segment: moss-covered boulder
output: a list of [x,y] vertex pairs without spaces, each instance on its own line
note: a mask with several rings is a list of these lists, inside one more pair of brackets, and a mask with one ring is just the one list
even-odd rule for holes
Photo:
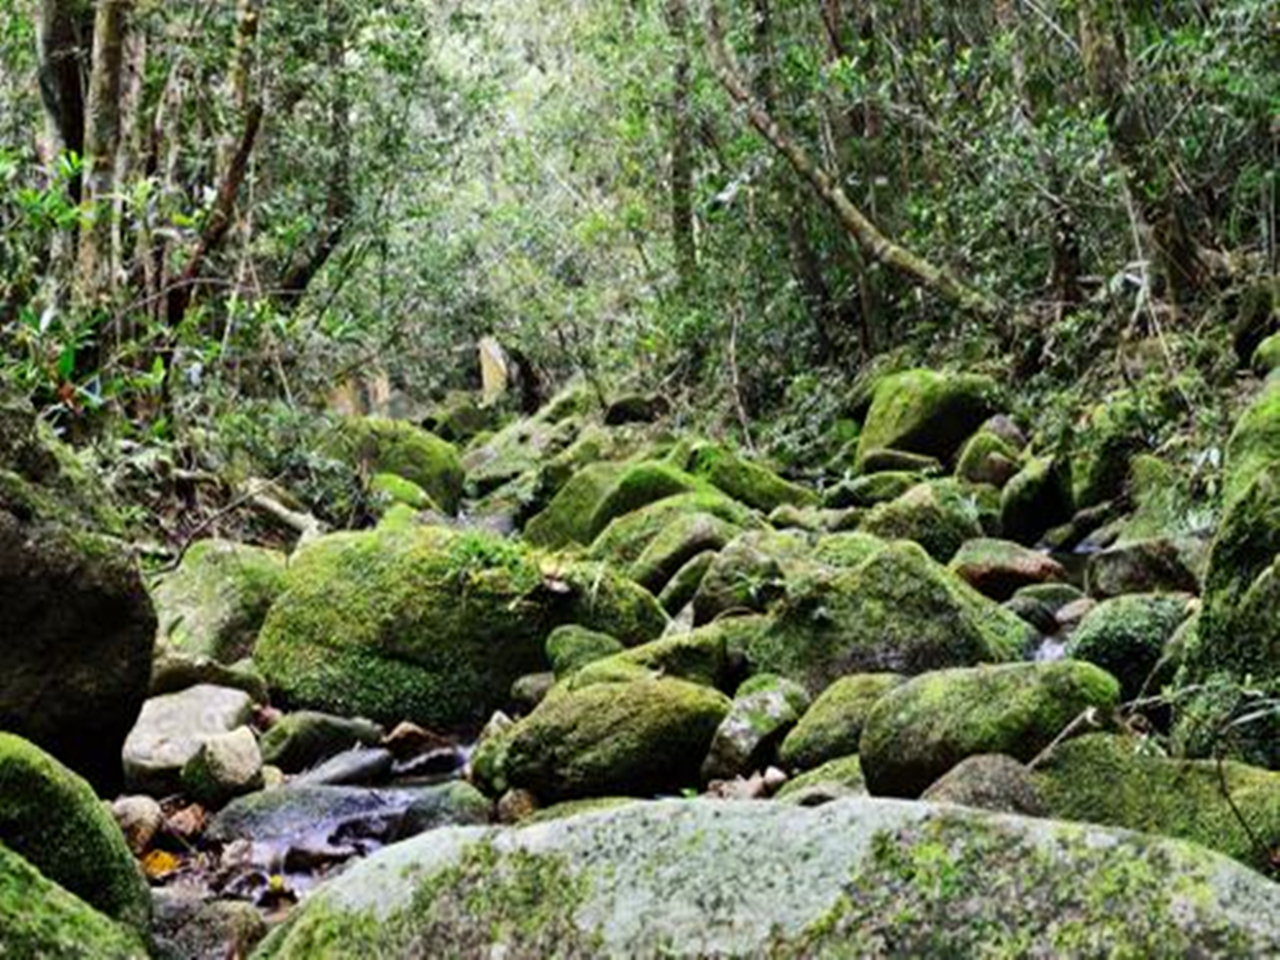
[[980,754],[1003,753],[1025,762],[1034,758],[1088,708],[1108,712],[1119,703],[1120,687],[1113,677],[1089,663],[1062,662],[1018,664],[938,671],[916,678],[886,694],[875,704],[865,722],[860,748],[863,770],[872,794],[915,797],[963,759]]
[[7,498],[0,468],[0,637],[4,645],[3,667],[0,671],[0,727],[32,740],[89,779],[103,792],[119,788],[121,747],[147,695],[156,625],[155,614],[135,561],[116,544],[76,527],[65,527],[38,518],[26,507]]
[[510,731],[503,767],[509,785],[529,789],[545,802],[593,796],[629,795],[644,796],[696,785],[702,763],[717,728],[730,709],[730,699],[710,688],[673,678],[666,677],[613,684],[598,684],[549,698]]
[[739,527],[708,513],[689,513],[677,517],[650,542],[641,555],[629,568],[628,576],[655,594],[659,593],[684,565],[695,556],[708,551],[719,552],[742,531]]
[[444,512],[425,490],[416,483],[397,474],[389,473],[379,473],[371,477],[368,484],[368,490],[371,500],[384,519],[398,507],[402,513],[405,507],[414,513],[431,511],[443,514]]
[[557,679],[563,678],[598,660],[624,651],[624,646],[611,636],[573,624],[555,628],[547,638],[545,646],[547,660]]
[[47,878],[27,861],[0,842],[0,956],[46,960],[147,960],[149,955],[139,932],[115,921]]
[[264,763],[274,766],[287,773],[297,773],[319,764],[344,751],[360,746],[375,746],[382,742],[385,732],[382,726],[367,720],[335,716],[313,711],[298,711],[281,717],[262,735],[260,746]]
[[742,534],[720,551],[703,577],[693,601],[695,624],[706,624],[727,613],[761,612],[785,595],[786,585],[785,563],[808,557],[810,546],[806,535],[793,531],[778,532],[760,531]]
[[839,799],[868,796],[865,781],[862,774],[860,760],[855,754],[830,760],[817,767],[791,779],[775,794],[775,800],[799,806],[818,806]]
[[1254,352],[1251,362],[1252,369],[1261,377],[1265,377],[1280,368],[1280,332],[1270,336],[1262,342]]
[[[31,743],[13,735],[0,733],[0,838],[0,843],[27,860],[48,878],[104,914],[142,934],[146,932],[152,908],[147,884],[116,822],[87,782]],[[4,928],[0,928],[0,947],[3,947]]]
[[925,477],[933,476],[943,473],[943,464],[938,458],[928,455],[890,448],[874,448],[861,453],[855,463],[856,468],[863,476],[870,476],[881,472],[900,473],[912,473]]
[[427,493],[435,503],[450,514],[455,513],[461,502],[465,477],[462,461],[454,445],[408,422],[373,417],[345,419],[335,431],[331,442],[333,454],[370,475],[384,473],[397,475],[415,484]]
[[[1070,639],[1065,652],[1069,657],[1094,664],[1109,672],[1120,681],[1124,699],[1134,699],[1141,693],[1163,655],[1170,640],[1191,612],[1187,596],[1150,594],[1121,596],[1101,603],[1086,615]],[[1158,693],[1159,683],[1148,691]]]
[[766,956],[777,958],[890,956],[1267,956],[1280,949],[1280,894],[1273,883],[1226,858],[1183,844],[1113,830],[945,807],[861,798],[844,800],[813,811],[786,804],[670,801],[632,804],[522,828],[457,828],[434,832],[385,849],[321,887],[262,945],[256,960],[306,960],[319,954],[387,958],[501,955],[512,960],[541,957]]
[[203,540],[190,547],[177,570],[161,579],[152,592],[159,622],[158,641],[177,652],[230,664],[250,655],[268,609],[284,587],[286,560],[279,552],[221,540]]
[[496,427],[498,419],[498,410],[496,406],[485,405],[478,394],[457,390],[449,392],[442,400],[432,406],[420,420],[420,426],[451,443],[463,444],[480,434]]
[[989,430],[983,429],[970,438],[963,447],[957,461],[955,473],[956,477],[970,483],[991,485],[1002,489],[1019,471],[1020,453],[1012,444]]
[[954,479],[921,483],[897,499],[874,507],[860,525],[860,530],[887,540],[910,540],[920,544],[933,558],[947,564],[966,541],[982,537],[983,532],[976,500]]
[[536,417],[516,421],[481,443],[472,443],[462,458],[468,491],[477,496],[493,495],[525,478],[531,490],[539,486],[538,471],[544,464],[570,448],[584,428],[584,420],[576,414],[560,417],[552,416],[555,407],[542,410]]
[[251,729],[245,726],[228,733],[214,736],[205,740],[194,755],[182,768],[181,777],[185,795],[203,806],[216,809],[235,797],[261,790],[264,786],[263,759],[256,737]]
[[1089,595],[1100,600],[1127,594],[1156,593],[1199,593],[1200,586],[1197,576],[1188,566],[1176,544],[1164,538],[1122,543],[1090,556],[1086,569],[1085,585]]
[[1255,281],[1238,291],[1236,314],[1232,322],[1233,340],[1237,356],[1241,364],[1247,364],[1258,348],[1269,336],[1280,333],[1280,281],[1273,276]]
[[1003,489],[1001,497],[1001,531],[1005,538],[1027,545],[1034,545],[1048,530],[1070,521],[1074,514],[1071,466],[1069,459],[1060,456],[1033,458]]
[[948,565],[950,569],[984,595],[999,601],[1007,600],[1024,587],[1045,583],[1066,581],[1067,575],[1062,565],[1045,553],[1034,551],[1009,541],[982,538],[965,542]]
[[769,675],[757,675],[739,687],[728,714],[717,729],[702,767],[702,781],[726,780],[763,770],[774,763],[778,746],[810,704],[810,697],[805,689],[792,681]]
[[813,506],[820,500],[813,491],[784,479],[765,467],[745,459],[722,447],[708,443],[696,445],[691,454],[688,467],[694,475],[702,477],[733,498],[764,513],[768,513],[782,505]]
[[1077,451],[1073,474],[1076,483],[1075,498],[1080,509],[1090,508],[1123,496],[1129,483],[1132,460],[1148,447],[1147,437],[1151,417],[1144,404],[1142,395],[1130,388],[1106,396],[1101,402],[1083,412],[1075,446]]
[[897,674],[858,674],[838,679],[821,693],[782,742],[779,752],[779,760],[786,769],[809,770],[835,759],[858,753],[863,726],[875,703],[891,690],[905,682],[905,678]]
[[588,555],[592,559],[608,562],[622,569],[636,562],[655,538],[676,519],[689,514],[707,514],[745,529],[759,529],[765,526],[757,514],[715,489],[702,492],[680,495],[663,499],[614,519],[592,542]]
[[964,442],[991,416],[999,411],[999,390],[992,378],[976,375],[943,373],[927,370],[911,370],[885,377],[878,385],[859,440],[858,457],[861,462],[870,450],[888,448],[932,456],[944,461],[950,461]]
[[684,563],[671,578],[658,596],[659,603],[670,616],[675,617],[693,601],[702,582],[715,559],[717,552],[708,550],[698,554]]
[[1274,867],[1273,854],[1280,842],[1280,774],[1233,762],[1175,760],[1152,754],[1139,739],[1107,734],[1092,734],[1059,744],[1036,769],[1034,779],[1053,817],[1115,826],[1187,840],[1218,851],[1263,871]]
[[1047,807],[1032,773],[1027,766],[1008,756],[997,754],[972,756],[962,761],[930,786],[920,798],[928,802],[957,804],[996,812],[1041,817],[1048,815]]
[[888,471],[861,476],[838,484],[824,494],[824,505],[831,509],[868,508],[894,500],[906,493],[922,481],[922,475],[914,472]]
[[563,686],[564,690],[578,690],[597,683],[608,683],[648,676],[669,676],[714,688],[728,685],[729,641],[734,632],[727,624],[717,623],[688,632],[673,634],[594,661],[584,666],[570,675]]
[[393,723],[405,718],[431,727],[481,720],[503,702],[517,677],[544,669],[543,644],[551,628],[577,622],[633,645],[661,634],[667,619],[652,596],[630,581],[596,565],[555,564],[546,566],[523,548],[492,535],[427,527],[405,532],[338,534],[313,543],[292,562],[285,591],[268,615],[254,657],[284,704]]
[[933,560],[915,544],[897,543],[882,547],[855,567],[822,572],[792,581],[767,630],[746,640],[744,653],[753,671],[776,673],[803,682],[812,693],[820,692],[840,677],[851,673],[893,672],[911,675],[935,669],[1019,659],[1029,639],[1027,627],[1015,616],[985,598]]

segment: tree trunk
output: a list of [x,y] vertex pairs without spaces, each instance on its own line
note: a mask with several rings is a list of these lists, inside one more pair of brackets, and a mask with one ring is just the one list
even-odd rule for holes
[[1116,0],[1081,0],[1078,6],[1080,42],[1090,94],[1105,115],[1109,138],[1126,178],[1128,190],[1140,216],[1150,258],[1158,277],[1164,281],[1166,295],[1177,305],[1186,305],[1202,284],[1204,270],[1182,208],[1183,202],[1174,189],[1164,183],[1167,177],[1156,156],[1151,132],[1139,105],[1131,97],[1126,81],[1128,65],[1121,9],[1117,8]]
[[722,13],[714,0],[708,6],[708,37],[715,68],[721,83],[732,99],[742,107],[759,134],[787,159],[796,172],[834,212],[844,229],[871,259],[881,263],[966,313],[989,319],[996,319],[1003,312],[1000,304],[985,294],[967,285],[946,268],[936,266],[885,236],[849,198],[830,173],[816,165],[805,150],[780,127],[766,109],[759,104],[746,87],[736,61],[726,42]]
[[112,218],[118,152],[120,148],[125,41],[133,0],[100,0],[96,8],[92,67],[89,79],[84,132],[84,199],[90,213],[81,227],[78,273],[76,280],[76,300],[81,307],[91,309],[102,305],[113,294],[114,278],[111,263]]
[[687,9],[685,0],[668,0],[666,10],[667,22],[675,49],[672,102],[671,216],[672,236],[677,274],[682,292],[688,295],[694,287],[697,277],[697,254],[694,191],[693,127],[691,112],[691,64],[687,23]]
[[83,90],[92,51],[93,13],[90,5],[72,0],[39,0],[36,10],[38,69],[41,97],[55,151],[66,150],[82,156],[84,147],[85,109]]

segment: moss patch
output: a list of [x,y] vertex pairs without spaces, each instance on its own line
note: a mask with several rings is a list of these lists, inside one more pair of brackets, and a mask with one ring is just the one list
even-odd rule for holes
[[416,484],[448,513],[455,513],[460,505],[465,475],[458,452],[452,445],[408,422],[370,417],[345,419],[339,426],[330,442],[332,452],[339,458],[360,468],[370,475],[384,473],[397,475]]
[[858,753],[863,726],[874,704],[889,691],[905,682],[905,678],[896,674],[862,674],[840,678],[824,690],[784,740],[779,751],[779,761],[790,769],[808,770],[840,757]]
[[858,458],[861,463],[870,451],[887,448],[932,456],[944,461],[951,459],[964,441],[998,410],[998,388],[993,380],[984,376],[942,373],[928,370],[911,370],[885,377],[878,385],[859,440]]
[[910,540],[920,544],[935,559],[943,563],[948,563],[965,542],[983,536],[977,502],[954,479],[919,484],[897,499],[874,508],[861,523],[860,531],[887,540]]

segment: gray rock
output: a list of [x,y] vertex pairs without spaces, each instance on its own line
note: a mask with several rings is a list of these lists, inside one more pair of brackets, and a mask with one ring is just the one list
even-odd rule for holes
[[182,770],[182,784],[188,796],[207,807],[218,807],[231,798],[262,789],[264,785],[263,762],[256,738],[249,727],[241,727],[231,732],[206,738]]
[[264,762],[278,767],[288,774],[303,771],[355,746],[375,746],[384,739],[383,727],[368,720],[339,717],[313,711],[299,711],[288,714],[276,722],[262,737],[261,744]]
[[232,801],[210,821],[205,835],[208,840],[221,843],[242,840],[267,844],[308,839],[323,843],[342,836],[389,839],[395,835],[404,813],[412,803],[423,795],[423,789],[371,789],[342,786],[288,786],[250,794]]
[[382,748],[356,748],[337,755],[319,766],[296,777],[293,782],[293,786],[316,786],[367,785],[385,781],[390,774],[394,763],[394,756],[390,751]]
[[491,821],[492,803],[478,790],[466,782],[457,781],[443,785],[424,789],[405,811],[397,835],[397,839],[405,839],[432,830],[448,826],[459,826],[487,824]]
[[178,692],[202,684],[245,690],[257,703],[266,704],[269,698],[266,682],[252,665],[252,661],[244,661],[228,666],[206,657],[167,652],[159,654],[153,662],[149,695],[153,697]]
[[152,929],[155,960],[226,960],[231,957],[246,957],[268,933],[267,924],[257,909],[247,902],[226,900],[209,902],[193,894],[164,888],[154,891],[155,916]]
[[124,835],[131,852],[137,857],[141,857],[150,847],[152,841],[164,824],[164,814],[160,805],[155,799],[145,796],[120,797],[111,804],[111,812]]
[[703,782],[729,779],[750,774],[771,764],[776,758],[777,747],[809,706],[810,698],[804,688],[793,682],[778,677],[760,676],[748,682],[735,698],[728,714],[717,729],[702,768]]
[[181,692],[153,698],[146,702],[135,726],[125,742],[123,753],[126,786],[132,791],[159,797],[178,792],[182,788],[181,771],[209,738],[230,732],[247,723],[252,715],[253,701],[244,691],[207,685],[198,685]]
[[333,956],[501,956],[510,960],[537,957],[773,956],[1168,955],[1264,956],[1280,951],[1280,887],[1225,858],[1185,844],[1115,830],[924,804],[862,799],[838,801],[813,810],[759,802],[675,801],[639,804],[518,828],[457,828],[437,831],[391,846],[323,885],[268,938],[257,956],[265,960],[313,957],[317,941]]
[[1086,584],[1089,595],[1101,600],[1128,594],[1151,593],[1198,593],[1200,588],[1198,578],[1185,563],[1177,546],[1166,538],[1119,544],[1090,557],[1086,572]]
[[998,812],[1040,817],[1048,815],[1048,809],[1030,770],[1023,764],[1008,756],[994,754],[971,757],[963,761],[928,788],[922,796],[922,800],[939,803],[950,803]]

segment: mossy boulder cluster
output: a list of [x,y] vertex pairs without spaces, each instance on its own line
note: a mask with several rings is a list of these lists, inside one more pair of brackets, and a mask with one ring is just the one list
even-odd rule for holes
[[330,441],[333,453],[371,477],[381,474],[395,475],[415,485],[427,494],[433,502],[448,513],[456,513],[461,501],[465,476],[460,456],[452,444],[408,422],[369,417],[348,419],[339,424]]

